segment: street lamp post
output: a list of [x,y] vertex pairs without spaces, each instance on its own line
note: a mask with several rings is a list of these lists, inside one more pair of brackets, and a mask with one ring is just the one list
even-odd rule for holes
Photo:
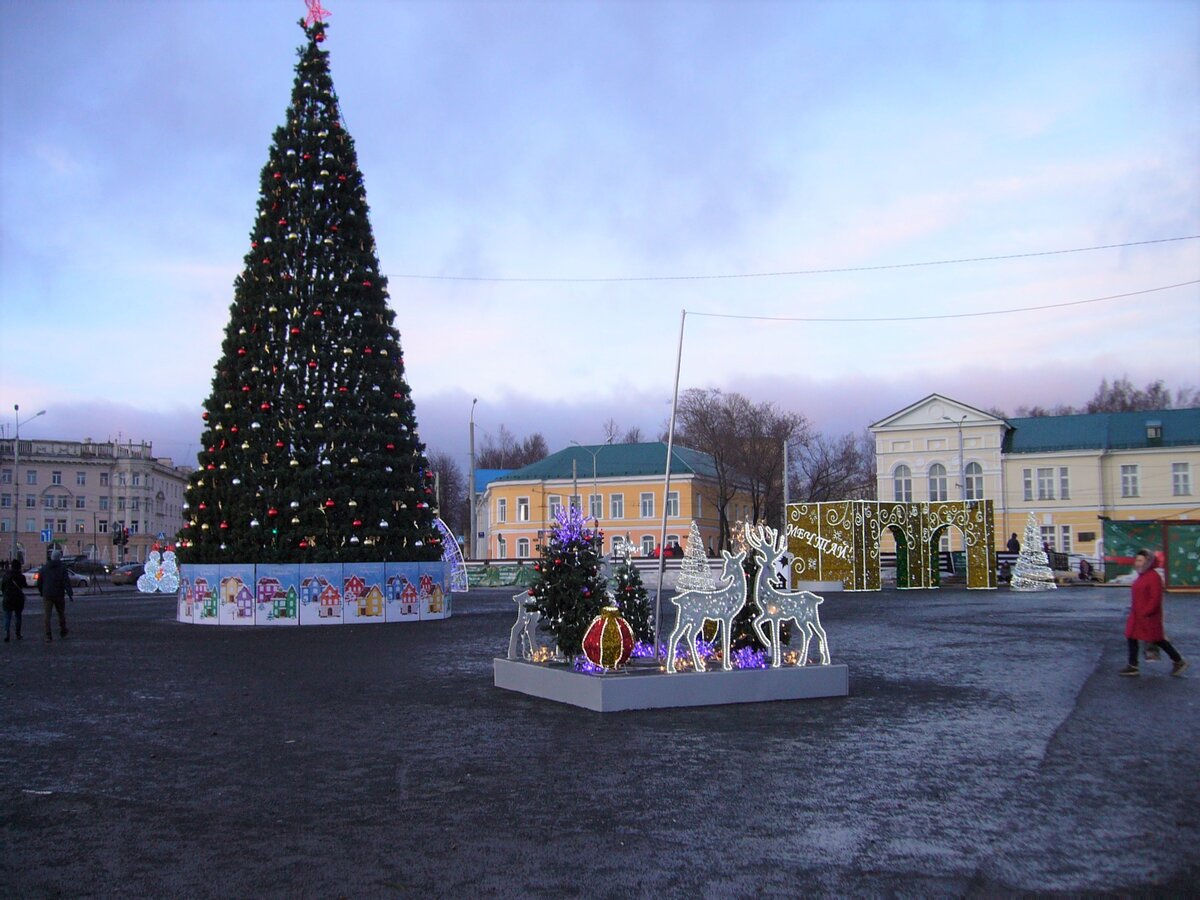
[[[598,495],[597,460],[598,455],[605,447],[610,445],[610,442],[601,445],[594,451],[587,447],[576,441],[572,440],[570,443],[591,454],[593,461],[593,495]],[[599,517],[594,515],[594,517],[598,522]]]
[[960,465],[960,499],[966,500],[965,466],[964,461],[963,424],[967,416],[965,413],[960,419],[955,420],[947,416],[942,416],[942,419],[954,423],[958,430],[959,461]]
[[467,543],[468,558],[476,559],[476,506],[475,483],[474,420],[474,410],[477,403],[477,397],[472,400],[469,423],[470,465],[469,486],[469,497],[470,501],[469,512],[469,533]]
[[31,416],[23,422],[19,420],[19,405],[14,403],[14,419],[15,423],[14,434],[14,470],[13,474],[14,486],[14,522],[11,559],[16,559],[17,555],[20,509],[19,445],[19,427],[45,414],[47,410],[42,410]]

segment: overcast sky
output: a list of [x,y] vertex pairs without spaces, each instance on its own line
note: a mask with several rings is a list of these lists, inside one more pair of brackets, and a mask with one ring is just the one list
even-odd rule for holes
[[[1096,300],[1200,279],[1200,240],[934,266],[907,264],[1027,254],[1200,235],[1200,4],[1193,2],[568,2],[327,2],[333,78],[364,174],[381,265],[388,275],[423,440],[467,463],[467,422],[475,396],[477,433],[543,431],[553,451],[573,440],[600,443],[606,418],[656,434],[668,417],[682,309],[688,310],[680,386],[729,388],[804,414],[828,433],[857,430],[935,391],[982,408],[1085,403],[1103,376],[1200,386],[1200,288],[1195,284],[1119,299],[1008,315],[895,322],[783,322],[692,316],[696,313],[818,318],[931,317]],[[201,416],[255,210],[259,173],[289,100],[302,0],[46,0],[0,3],[0,425],[12,435],[12,404],[48,414],[22,428],[22,437],[147,439],[178,462],[195,463]],[[718,278],[874,266],[875,270]]]

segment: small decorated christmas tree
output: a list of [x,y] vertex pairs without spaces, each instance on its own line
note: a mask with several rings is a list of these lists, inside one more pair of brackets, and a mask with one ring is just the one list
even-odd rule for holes
[[652,642],[653,635],[652,611],[647,592],[639,572],[627,552],[614,568],[613,577],[613,592],[616,604],[633,631],[637,641]]
[[696,522],[692,520],[680,572],[676,585],[677,591],[692,590],[710,591],[714,589],[715,583],[705,552],[702,539]]
[[556,523],[546,544],[539,547],[541,557],[534,567],[538,575],[529,590],[532,606],[542,615],[538,628],[554,635],[561,656],[572,659],[581,652],[583,637],[589,625],[607,601],[605,580],[601,574],[599,548],[603,533],[589,528],[580,511],[572,505],[560,509],[556,514]]
[[1011,590],[1024,591],[1040,591],[1057,589],[1046,553],[1041,546],[1041,538],[1034,513],[1029,513],[1023,539],[1010,584]]

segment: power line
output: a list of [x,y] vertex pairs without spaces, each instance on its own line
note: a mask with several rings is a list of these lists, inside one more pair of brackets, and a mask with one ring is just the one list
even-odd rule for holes
[[1032,258],[1194,240],[1199,239],[1200,235],[1185,236],[1055,250],[868,266],[746,273],[697,275],[582,277],[502,277],[422,274],[416,273],[388,274],[389,279],[494,283],[549,283],[553,284],[688,281],[747,279],[865,272]]
[[1068,307],[1109,301],[1163,291],[1186,286],[1200,284],[1200,279],[1190,281],[1102,297],[1033,306],[972,312],[943,314],[881,317],[791,317],[763,316],[687,311],[687,315],[718,318],[789,322],[828,323],[874,323],[955,319],[1003,315]]

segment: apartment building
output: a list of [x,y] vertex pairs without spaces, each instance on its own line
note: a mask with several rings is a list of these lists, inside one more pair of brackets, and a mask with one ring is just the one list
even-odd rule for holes
[[[154,457],[151,443],[44,440],[7,440],[0,441],[0,556],[9,557],[15,552],[29,562],[41,562],[50,543],[60,546],[67,555],[83,554],[98,560],[113,563],[144,560],[160,534],[172,541],[183,523],[184,491],[190,468],[175,466],[169,458]],[[123,548],[112,544],[120,529],[128,529],[128,543]]]
[[[595,519],[605,534],[605,552],[621,552],[628,543],[635,555],[650,556],[660,542],[665,502],[668,544],[686,543],[691,521],[696,520],[707,551],[717,552],[719,535],[716,470],[710,455],[686,448],[672,447],[671,489],[664,494],[664,479],[667,447],[664,441],[634,444],[574,446],[558,451],[542,460],[492,479],[485,490],[486,558],[533,558],[553,527],[557,510],[572,504],[581,509],[589,520]],[[751,503],[747,493],[739,490],[726,510],[730,524],[750,517]]]
[[1012,532],[1022,536],[1029,512],[1035,515],[1043,541],[1059,552],[1099,556],[1103,551],[1104,522],[1118,520],[1167,522],[1200,518],[1195,479],[1200,462],[1200,409],[1014,418],[1003,419],[944,396],[933,394],[869,426],[876,440],[878,498],[903,501],[991,499],[995,501],[995,534],[1000,550]]

